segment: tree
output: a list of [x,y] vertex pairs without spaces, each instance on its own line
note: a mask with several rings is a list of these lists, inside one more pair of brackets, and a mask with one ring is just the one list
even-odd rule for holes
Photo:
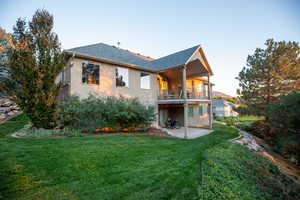
[[278,100],[280,95],[284,95],[296,90],[300,90],[300,48],[297,42],[284,42],[286,41],[276,42],[272,39],[265,41],[266,49],[257,48],[253,55],[249,55],[247,59],[247,65],[242,70],[237,78],[239,81],[239,85],[242,89],[237,91],[242,101],[257,114],[265,115],[267,106],[272,103],[276,103]]
[[274,104],[270,104],[267,108],[267,115],[270,119],[270,123],[274,128],[278,130],[277,132],[282,133],[280,134],[287,133],[291,133],[296,134],[300,136],[300,92],[295,91],[287,95],[280,96],[279,101],[278,103]]
[[15,101],[31,120],[34,126],[38,128],[52,128],[56,126],[57,114],[57,98],[61,85],[54,82],[64,67],[64,59],[62,54],[58,37],[52,30],[53,28],[53,16],[49,14],[46,10],[37,10],[32,18],[31,22],[26,23],[24,20],[20,19],[17,20],[12,37],[12,47],[8,54],[8,65],[10,72],[9,76],[17,86],[15,90],[10,90],[12,83],[7,81],[4,86],[5,90],[12,96],[13,101]]

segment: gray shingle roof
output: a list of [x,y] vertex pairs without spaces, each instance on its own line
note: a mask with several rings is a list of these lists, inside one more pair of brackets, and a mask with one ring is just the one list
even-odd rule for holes
[[74,48],[68,50],[84,54],[95,57],[107,59],[118,62],[143,66],[148,62],[148,61],[133,55],[133,54],[125,50],[112,46],[102,43],[100,43],[96,44],[90,45]]
[[200,46],[198,45],[193,47],[174,53],[169,55],[152,61],[148,63],[148,66],[156,70],[161,70],[177,66],[185,64],[188,60],[193,54],[197,49]]
[[185,64],[188,59],[192,56],[199,46],[199,45],[169,55],[152,61],[148,61],[141,58],[137,56],[126,50],[120,49],[119,48],[102,43],[90,45],[69,49],[69,51],[80,53],[99,58],[107,59],[121,63],[132,64],[152,70],[156,70],[157,71],[177,66]]

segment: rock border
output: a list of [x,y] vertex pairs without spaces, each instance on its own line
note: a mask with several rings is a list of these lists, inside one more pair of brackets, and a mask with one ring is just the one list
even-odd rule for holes
[[241,135],[236,138],[230,140],[233,142],[238,143],[245,146],[249,149],[252,150],[258,154],[272,162],[273,164],[277,166],[281,173],[285,175],[295,182],[295,183],[300,184],[300,169],[296,166],[290,162],[288,161],[278,154],[265,147],[267,145],[262,141],[260,140],[251,134],[245,131],[238,129],[234,126],[235,129],[239,130],[239,134]]

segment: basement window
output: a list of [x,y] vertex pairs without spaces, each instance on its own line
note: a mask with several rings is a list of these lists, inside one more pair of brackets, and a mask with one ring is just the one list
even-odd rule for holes
[[91,84],[99,84],[99,65],[93,64],[89,62],[83,62],[82,65],[82,83]]
[[142,72],[141,71],[140,77],[141,85],[141,89],[150,89],[150,74]]
[[188,117],[193,117],[194,115],[194,111],[193,106],[189,106],[188,109]]
[[201,117],[204,113],[204,106],[203,105],[199,105],[199,114]]
[[128,69],[120,67],[117,67],[116,70],[116,86],[119,87],[128,87]]

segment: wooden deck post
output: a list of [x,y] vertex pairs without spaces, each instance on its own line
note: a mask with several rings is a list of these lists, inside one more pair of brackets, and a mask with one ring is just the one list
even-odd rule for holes
[[184,138],[187,139],[188,127],[188,104],[187,99],[186,82],[186,65],[184,65],[183,68],[183,78],[182,82],[183,80],[182,86],[184,102]]
[[210,101],[209,105],[208,103],[209,109],[208,107],[209,119],[209,128],[212,129],[212,120],[213,122],[212,115],[212,92],[210,80],[210,76],[208,73],[207,77],[208,81],[208,98]]

